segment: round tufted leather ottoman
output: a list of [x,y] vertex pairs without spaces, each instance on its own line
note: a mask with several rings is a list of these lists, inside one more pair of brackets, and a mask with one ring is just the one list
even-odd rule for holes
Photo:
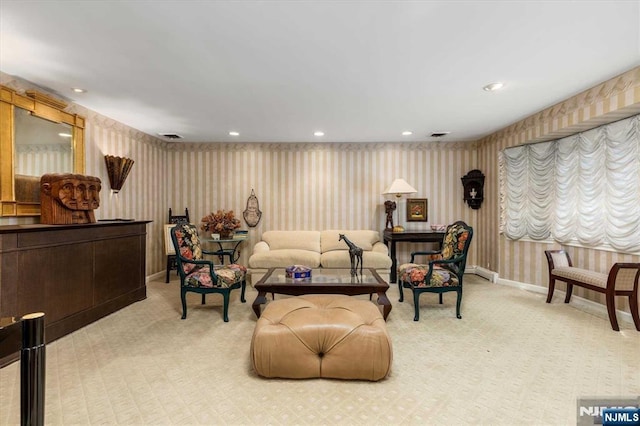
[[294,378],[316,378],[358,379],[376,381],[385,378],[390,371],[392,360],[392,346],[385,322],[377,306],[369,301],[341,295],[306,295],[273,301],[267,305],[257,322],[252,339],[251,348],[252,365],[258,374],[265,377]]

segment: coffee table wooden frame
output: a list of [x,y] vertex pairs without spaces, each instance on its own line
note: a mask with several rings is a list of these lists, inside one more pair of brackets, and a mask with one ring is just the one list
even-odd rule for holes
[[[299,280],[289,280],[285,283],[269,283],[268,281],[274,271],[278,269],[283,270],[285,268],[270,268],[267,272],[254,287],[259,293],[251,306],[259,319],[261,312],[261,307],[259,306],[267,303],[266,293],[296,296],[308,294],[339,294],[352,296],[357,295],[371,294],[375,293],[377,296],[377,303],[382,307],[383,317],[386,320],[392,308],[390,301],[387,297],[386,292],[389,288],[389,284],[385,282],[373,268],[365,268],[375,279],[377,283],[349,283],[313,282],[314,278],[313,273],[311,279]],[[348,268],[343,270],[348,274],[350,272]]]

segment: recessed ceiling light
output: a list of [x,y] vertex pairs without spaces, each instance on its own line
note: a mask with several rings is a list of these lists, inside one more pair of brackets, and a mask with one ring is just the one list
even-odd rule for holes
[[71,138],[72,136],[71,134],[67,133],[59,133],[58,135],[61,137],[67,138]]
[[502,89],[504,86],[504,84],[500,82],[494,82],[483,87],[483,90],[488,91],[494,91]]
[[324,136],[324,132],[320,131],[315,131],[314,134],[314,136],[319,136],[317,137]]
[[76,93],[86,93],[87,91],[87,90],[80,88],[72,88],[72,91]]
[[231,136],[239,136],[239,132],[235,131],[230,131],[229,134]]
[[402,134],[404,136],[409,136],[413,134],[412,131],[403,131]]

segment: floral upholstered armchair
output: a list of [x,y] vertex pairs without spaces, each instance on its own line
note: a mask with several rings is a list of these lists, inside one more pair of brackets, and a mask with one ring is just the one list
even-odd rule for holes
[[228,323],[228,309],[230,293],[233,289],[241,288],[241,302],[245,303],[246,276],[247,268],[237,264],[214,266],[213,262],[204,259],[202,255],[210,253],[202,250],[196,227],[188,223],[178,223],[171,231],[171,237],[175,249],[177,262],[181,283],[182,319],[185,319],[187,314],[186,297],[186,292],[194,292],[202,295],[202,304],[205,304],[205,295],[211,293],[218,293],[223,295],[223,320]]
[[[413,291],[415,312],[414,321],[419,321],[419,296],[424,292],[439,293],[439,304],[443,303],[443,293],[451,291],[457,291],[456,317],[461,319],[460,310],[462,295],[463,276],[465,270],[467,254],[473,234],[473,229],[461,220],[447,227],[441,249],[440,251],[423,251],[411,253],[411,263],[404,264],[399,267],[398,274],[399,278],[398,282],[400,297],[399,301],[403,302],[403,288],[409,288]],[[428,256],[428,264],[420,264],[414,263],[415,257],[420,255]]]

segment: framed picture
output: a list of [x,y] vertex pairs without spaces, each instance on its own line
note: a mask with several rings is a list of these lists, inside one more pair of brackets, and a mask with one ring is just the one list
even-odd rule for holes
[[407,212],[406,210],[407,221],[419,221],[424,222],[428,221],[428,200],[420,198],[408,198],[407,201]]
[[164,237],[165,251],[165,255],[169,256],[170,255],[175,255],[175,252],[171,236],[170,230],[177,225],[173,224],[165,224],[164,227]]

